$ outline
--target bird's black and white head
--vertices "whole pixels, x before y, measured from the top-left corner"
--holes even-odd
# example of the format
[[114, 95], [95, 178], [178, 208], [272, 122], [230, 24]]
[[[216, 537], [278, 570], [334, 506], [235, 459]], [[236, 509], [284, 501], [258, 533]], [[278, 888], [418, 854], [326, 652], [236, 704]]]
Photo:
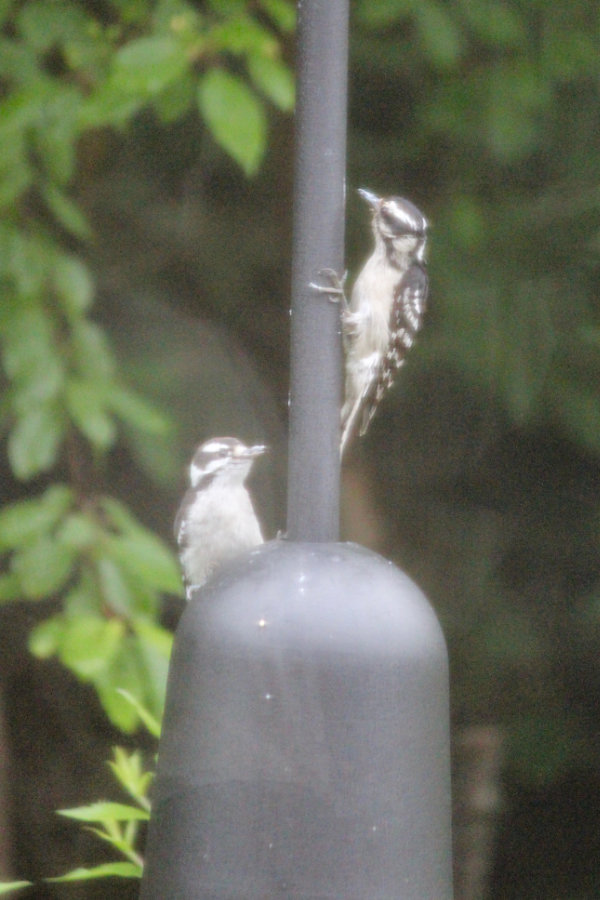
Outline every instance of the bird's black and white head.
[[263, 454], [267, 448], [263, 445], [248, 446], [236, 438], [230, 437], [217, 437], [208, 440], [198, 447], [190, 464], [189, 473], [191, 488], [196, 491], [206, 488], [213, 484], [243, 484], [250, 472], [255, 458]]
[[429, 224], [426, 218], [412, 202], [402, 197], [393, 197], [387, 198], [379, 197], [367, 190], [359, 189], [358, 193], [369, 205], [373, 214], [372, 227], [376, 243], [386, 254], [390, 262], [399, 268], [404, 268], [411, 260], [424, 264], [428, 229]]

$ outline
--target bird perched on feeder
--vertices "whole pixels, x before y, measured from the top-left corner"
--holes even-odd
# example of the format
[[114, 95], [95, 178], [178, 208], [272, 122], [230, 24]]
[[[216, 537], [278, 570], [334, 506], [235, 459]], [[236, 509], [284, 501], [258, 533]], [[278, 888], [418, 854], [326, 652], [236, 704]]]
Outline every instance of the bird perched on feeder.
[[357, 425], [361, 436], [365, 434], [380, 401], [393, 383], [396, 372], [404, 362], [422, 324], [428, 298], [428, 279], [425, 257], [428, 227], [428, 221], [413, 203], [402, 197], [380, 197], [360, 188], [359, 193], [372, 209], [373, 250], [356, 279], [348, 303], [341, 283], [331, 270], [322, 270], [332, 280], [331, 288], [312, 285], [316, 289], [342, 301], [342, 332], [345, 355], [345, 395], [341, 415], [341, 455]]
[[192, 590], [201, 586], [222, 563], [249, 549], [263, 543], [263, 535], [245, 483], [255, 459], [266, 451], [265, 445], [247, 446], [235, 437], [217, 437], [200, 444], [193, 457], [189, 469], [190, 486], [185, 494], [176, 516], [174, 528], [186, 590], [186, 599], [190, 599]]

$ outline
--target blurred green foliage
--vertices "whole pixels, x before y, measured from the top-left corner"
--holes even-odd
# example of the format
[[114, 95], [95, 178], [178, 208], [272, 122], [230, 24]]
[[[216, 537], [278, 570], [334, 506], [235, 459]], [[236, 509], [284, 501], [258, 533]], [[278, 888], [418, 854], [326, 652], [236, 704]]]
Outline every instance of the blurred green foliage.
[[[293, 107], [293, 79], [281, 58], [277, 29], [289, 32], [295, 21], [290, 3], [272, 0], [252, 10], [246, 3], [208, 3], [202, 11], [187, 2], [126, 2], [93, 9], [84, 4], [34, 0], [24, 3], [3, 3], [0, 18], [0, 146], [0, 338], [6, 389], [0, 415], [14, 477], [25, 482], [59, 467], [67, 472], [67, 484], [52, 484], [40, 496], [6, 507], [0, 515], [0, 550], [9, 564], [0, 581], [2, 602], [61, 597], [61, 610], [34, 630], [29, 646], [40, 657], [55, 655], [80, 678], [94, 685], [111, 720], [126, 731], [135, 728], [138, 713], [121, 699], [115, 689], [125, 685], [157, 714], [161, 708], [170, 640], [157, 621], [161, 593], [181, 593], [178, 569], [170, 551], [136, 521], [121, 502], [96, 492], [97, 473], [104, 457], [116, 443], [119, 421], [152, 439], [169, 433], [169, 418], [124, 384], [104, 330], [91, 318], [96, 284], [80, 247], [92, 239], [92, 229], [76, 196], [82, 140], [101, 129], [127, 129], [138, 113], [150, 108], [162, 123], [182, 117], [195, 102], [213, 136], [248, 175], [256, 172], [265, 151], [267, 128], [264, 97], [286, 111]], [[233, 63], [243, 60], [245, 75]]]
[[[84, 250], [94, 241], [94, 230], [76, 195], [85, 154], [81, 144], [108, 130], [128, 131], [137, 115], [149, 110], [162, 124], [174, 121], [196, 109], [216, 141], [249, 176], [257, 172], [267, 144], [267, 101], [288, 112], [294, 105], [293, 77], [281, 58], [279, 35], [294, 29], [294, 6], [282, 0], [250, 4], [212, 0], [202, 7], [178, 0], [97, 4], [32, 0], [2, 3], [0, 10], [0, 348], [5, 390], [0, 410], [0, 421], [13, 477], [23, 483], [37, 478], [41, 492], [0, 510], [0, 554], [5, 564], [0, 579], [1, 603], [54, 601], [56, 612], [32, 628], [29, 645], [36, 657], [56, 657], [82, 681], [92, 684], [111, 723], [127, 733], [162, 711], [172, 635], [160, 624], [162, 594], [181, 595], [180, 571], [171, 550], [135, 518], [124, 503], [100, 490], [106, 457], [116, 445], [120, 425], [151, 440], [169, 436], [170, 418], [123, 382], [106, 333], [92, 318], [96, 284]], [[71, 873], [62, 880], [139, 875], [141, 861], [134, 849], [139, 817], [147, 818], [147, 773], [132, 792], [130, 774], [140, 760], [121, 752], [112, 768], [118, 780], [144, 807], [118, 811], [113, 803], [68, 813], [73, 817], [97, 824], [96, 833], [123, 853], [129, 861]]]
[[414, 199], [431, 215], [431, 309], [428, 325], [387, 408], [391, 421], [374, 420], [368, 452], [387, 453], [394, 473], [380, 492], [397, 554], [426, 589], [443, 616], [452, 654], [455, 723], [492, 720], [506, 727], [506, 765], [512, 773], [529, 782], [546, 782], [576, 766], [597, 766], [598, 727], [590, 713], [598, 699], [600, 636], [597, 601], [600, 590], [599, 510], [600, 506], [600, 328], [599, 279], [600, 192], [598, 8], [588, 0], [543, 2], [391, 0], [357, 3], [351, 84], [354, 98], [349, 145], [351, 181], [385, 192], [391, 184]]
[[[141, 878], [144, 860], [138, 849], [140, 826], [150, 819], [149, 789], [153, 780], [153, 772], [145, 770], [141, 754], [137, 751], [130, 753], [119, 747], [115, 747], [109, 765], [118, 784], [136, 805], [100, 801], [86, 806], [58, 811], [61, 815], [76, 821], [94, 824], [91, 832], [114, 849], [125, 861], [120, 860], [86, 868], [81, 867], [47, 881], [56, 883], [91, 880], [113, 876], [121, 878]], [[159, 735], [159, 725], [157, 721], [150, 731], [156, 739]], [[143, 718], [148, 722], [148, 713], [142, 710]]]

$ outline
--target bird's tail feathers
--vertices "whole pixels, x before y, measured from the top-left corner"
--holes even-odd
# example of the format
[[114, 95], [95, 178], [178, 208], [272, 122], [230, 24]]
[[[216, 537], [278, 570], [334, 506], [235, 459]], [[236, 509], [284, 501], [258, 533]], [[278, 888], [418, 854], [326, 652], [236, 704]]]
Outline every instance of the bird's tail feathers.
[[356, 422], [364, 400], [364, 395], [360, 395], [355, 401], [350, 411], [342, 425], [342, 431], [340, 445], [340, 458], [342, 458], [350, 438], [354, 431]]

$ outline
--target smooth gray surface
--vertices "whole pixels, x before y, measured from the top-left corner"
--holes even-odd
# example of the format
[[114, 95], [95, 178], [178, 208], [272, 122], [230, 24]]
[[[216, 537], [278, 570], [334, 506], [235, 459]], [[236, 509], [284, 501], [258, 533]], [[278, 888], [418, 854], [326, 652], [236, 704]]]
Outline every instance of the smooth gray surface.
[[289, 898], [335, 898], [341, 900], [449, 900], [451, 895], [448, 681], [445, 643], [435, 615], [420, 590], [391, 563], [356, 545], [273, 542], [258, 548], [207, 585], [187, 607], [176, 635], [154, 797], [142, 899], [199, 898], [203, 900]]

